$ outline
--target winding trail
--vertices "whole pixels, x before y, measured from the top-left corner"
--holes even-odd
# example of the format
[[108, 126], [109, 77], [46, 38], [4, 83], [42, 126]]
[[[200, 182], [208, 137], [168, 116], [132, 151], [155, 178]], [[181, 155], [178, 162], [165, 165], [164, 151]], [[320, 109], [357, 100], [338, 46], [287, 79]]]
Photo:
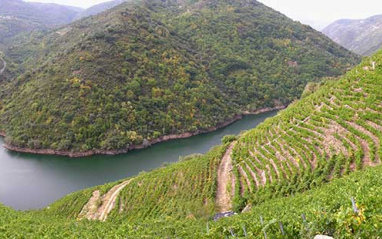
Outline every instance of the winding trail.
[[100, 191], [98, 190], [94, 191], [92, 196], [89, 200], [87, 204], [85, 205], [80, 213], [78, 218], [81, 219], [96, 220], [105, 221], [110, 213], [114, 208], [119, 194], [131, 181], [131, 179], [115, 186], [111, 189], [101, 198]]
[[232, 151], [236, 143], [237, 142], [233, 142], [229, 147], [226, 152], [222, 159], [218, 169], [217, 187], [216, 200], [216, 204], [220, 212], [226, 212], [231, 210], [232, 208], [232, 193], [230, 193], [228, 189], [228, 184], [229, 186], [231, 182], [231, 192], [234, 192], [234, 183], [232, 183], [234, 179], [232, 174], [231, 172], [233, 167], [232, 164], [232, 159], [231, 157]]

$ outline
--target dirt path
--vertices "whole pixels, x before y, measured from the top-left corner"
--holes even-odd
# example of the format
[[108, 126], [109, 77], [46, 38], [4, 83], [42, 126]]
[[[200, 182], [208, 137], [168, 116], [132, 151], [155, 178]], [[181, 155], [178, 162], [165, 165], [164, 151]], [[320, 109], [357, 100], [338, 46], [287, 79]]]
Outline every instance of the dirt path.
[[128, 180], [112, 188], [104, 197], [103, 203], [99, 210], [101, 213], [99, 220], [104, 221], [106, 220], [108, 215], [112, 210], [115, 206], [115, 203], [118, 196], [121, 190], [129, 184], [131, 180]]
[[114, 209], [118, 196], [122, 189], [126, 187], [132, 180], [129, 180], [115, 186], [111, 189], [101, 198], [100, 191], [98, 190], [93, 192], [93, 196], [91, 197], [89, 201], [84, 207], [81, 212], [79, 216], [80, 219], [96, 220], [105, 221], [110, 212]]
[[0, 61], [4, 62], [3, 63], [3, 67], [4, 68], [0, 69], [0, 74], [1, 76], [4, 72], [6, 68], [6, 63], [4, 59], [3, 61], [3, 59], [0, 54]]
[[[232, 181], [231, 179], [233, 176], [231, 172], [233, 167], [232, 165], [232, 161], [231, 154], [236, 142], [235, 142], [230, 145], [222, 159], [218, 169], [218, 178], [217, 187], [216, 200], [217, 208], [218, 206], [220, 212], [226, 212], [231, 210], [232, 208], [232, 201], [231, 194], [228, 190], [228, 185], [233, 182]], [[235, 188], [231, 188], [231, 192], [235, 190], [233, 189]], [[232, 187], [232, 183], [231, 186]]]

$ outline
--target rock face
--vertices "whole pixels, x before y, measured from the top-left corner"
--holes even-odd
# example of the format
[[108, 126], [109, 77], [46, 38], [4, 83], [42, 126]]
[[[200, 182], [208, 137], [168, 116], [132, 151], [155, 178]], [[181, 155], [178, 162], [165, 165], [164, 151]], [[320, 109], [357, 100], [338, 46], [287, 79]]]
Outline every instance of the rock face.
[[358, 54], [366, 56], [366, 55], [370, 55], [378, 50], [382, 47], [382, 15], [378, 15], [366, 19], [358, 20], [339, 20], [326, 27], [322, 32], [336, 42], [346, 48]]

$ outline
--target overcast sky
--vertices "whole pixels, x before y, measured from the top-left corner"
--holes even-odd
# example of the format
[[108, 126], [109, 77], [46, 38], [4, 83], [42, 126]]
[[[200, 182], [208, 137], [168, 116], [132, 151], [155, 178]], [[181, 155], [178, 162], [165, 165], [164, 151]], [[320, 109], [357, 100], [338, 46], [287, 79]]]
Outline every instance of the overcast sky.
[[[258, 0], [261, 2], [277, 10], [294, 19], [313, 26], [319, 30], [336, 20], [345, 18], [352, 19], [360, 19], [375, 15], [382, 14], [382, 0], [361, 0], [363, 1], [355, 0]], [[85, 8], [106, 1], [104, 0], [34, 0], [32, 1], [47, 2], [53, 2], [61, 4], [81, 7]]]

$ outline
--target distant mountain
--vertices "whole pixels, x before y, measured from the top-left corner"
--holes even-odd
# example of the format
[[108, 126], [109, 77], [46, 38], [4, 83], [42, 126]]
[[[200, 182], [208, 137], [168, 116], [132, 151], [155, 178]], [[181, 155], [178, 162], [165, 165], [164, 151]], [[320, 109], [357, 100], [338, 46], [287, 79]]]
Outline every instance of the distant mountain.
[[47, 25], [60, 25], [67, 24], [71, 22], [75, 19], [77, 15], [81, 13], [85, 9], [70, 6], [66, 6], [50, 3], [40, 3], [30, 2], [28, 3], [34, 7], [34, 8], [39, 10], [39, 11], [44, 13], [45, 14], [44, 18], [48, 21], [43, 22]]
[[37, 3], [25, 2], [21, 0], [0, 0], [0, 50], [8, 39], [20, 33], [27, 32], [55, 27], [69, 23], [82, 11], [82, 9], [54, 4]]
[[79, 14], [77, 15], [76, 19], [80, 19], [86, 17], [99, 14], [100, 13], [107, 10], [117, 6], [118, 5], [124, 2], [130, 1], [128, 0], [112, 0], [114, 1], [110, 1], [98, 4], [91, 7], [85, 10]]
[[21, 19], [31, 20], [32, 21], [39, 22], [44, 18], [41, 14], [41, 12], [37, 10], [29, 3], [27, 3], [21, 0], [0, 0], [0, 16], [5, 17], [11, 17]]
[[382, 15], [378, 15], [366, 19], [360, 20], [339, 20], [326, 27], [322, 32], [333, 40], [339, 44], [352, 51], [358, 54], [363, 55], [370, 55], [378, 50], [382, 47]]
[[316, 81], [326, 76], [337, 76], [359, 61], [357, 56], [338, 45], [322, 34], [309, 27], [292, 20], [257, 1], [185, 0], [147, 0], [122, 4], [110, 11], [77, 21], [56, 31], [38, 35], [30, 44], [22, 47], [15, 47], [8, 52], [10, 56], [19, 56], [29, 52], [33, 54], [22, 63], [25, 72], [0, 92], [0, 129], [7, 133], [7, 143], [13, 146], [38, 150], [53, 149], [68, 152], [115, 152], [164, 140], [169, 135], [187, 135], [210, 130], [231, 121], [245, 112], [286, 105], [299, 97], [308, 81]]

